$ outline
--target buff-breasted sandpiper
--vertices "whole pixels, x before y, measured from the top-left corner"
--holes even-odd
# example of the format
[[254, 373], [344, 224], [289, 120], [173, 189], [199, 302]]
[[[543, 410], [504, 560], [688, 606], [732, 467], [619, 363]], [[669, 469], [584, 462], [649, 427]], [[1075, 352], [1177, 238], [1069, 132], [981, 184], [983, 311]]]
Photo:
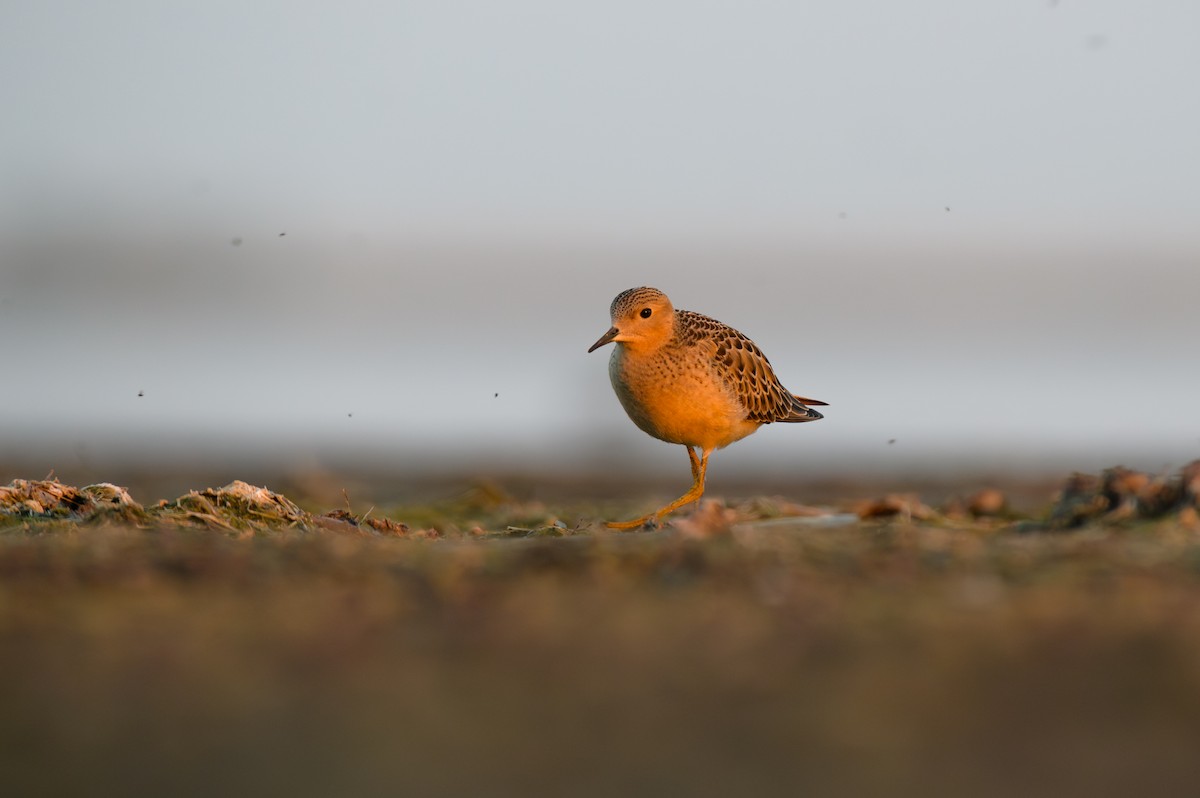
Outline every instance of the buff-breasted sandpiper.
[[694, 480], [689, 492], [651, 514], [630, 521], [607, 523], [610, 528], [630, 529], [657, 522], [675, 509], [699, 499], [704, 492], [707, 463], [711, 453], [753, 433], [762, 425], [774, 422], [808, 422], [823, 416], [808, 406], [827, 403], [791, 394], [778, 380], [766, 356], [749, 338], [724, 323], [698, 313], [675, 309], [666, 295], [653, 287], [638, 287], [619, 293], [610, 306], [612, 326], [588, 351], [612, 342], [616, 344], [608, 366], [613, 389], [631, 420], [646, 433], [667, 442], [686, 446]]

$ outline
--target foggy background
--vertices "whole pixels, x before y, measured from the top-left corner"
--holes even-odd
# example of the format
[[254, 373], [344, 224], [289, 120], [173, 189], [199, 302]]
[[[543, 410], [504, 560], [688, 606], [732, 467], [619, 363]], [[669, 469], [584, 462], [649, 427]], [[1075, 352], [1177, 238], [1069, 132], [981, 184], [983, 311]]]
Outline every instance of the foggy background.
[[609, 327], [609, 301], [628, 286], [656, 285], [680, 306], [720, 318], [756, 339], [790, 390], [831, 403], [822, 423], [769, 427], [713, 458], [712, 485], [737, 476], [814, 477], [919, 470], [940, 473], [1176, 466], [1200, 455], [1197, 307], [1200, 303], [1200, 6], [1192, 2], [879, 0], [848, 3], [618, 2], [164, 3], [5, 2], [0, 43], [0, 333], [5, 351], [0, 409], [0, 477], [108, 479], [121, 468], [250, 468], [658, 476], [686, 485], [684, 452], [643, 435], [626, 418], [607, 384], [607, 350], [585, 351]]

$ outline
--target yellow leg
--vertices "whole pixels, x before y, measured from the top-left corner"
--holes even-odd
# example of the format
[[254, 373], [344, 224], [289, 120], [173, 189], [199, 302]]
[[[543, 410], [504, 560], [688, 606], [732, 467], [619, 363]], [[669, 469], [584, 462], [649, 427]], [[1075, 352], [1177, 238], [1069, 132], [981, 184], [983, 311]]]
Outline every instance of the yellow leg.
[[626, 530], [638, 528], [651, 521], [658, 522], [662, 517], [684, 505], [699, 499], [704, 494], [707, 463], [710, 451], [704, 451], [699, 457], [689, 445], [687, 449], [693, 477], [693, 483], [691, 487], [685, 494], [666, 506], [655, 512], [630, 521], [620, 522], [607, 522], [606, 526], [613, 529]]

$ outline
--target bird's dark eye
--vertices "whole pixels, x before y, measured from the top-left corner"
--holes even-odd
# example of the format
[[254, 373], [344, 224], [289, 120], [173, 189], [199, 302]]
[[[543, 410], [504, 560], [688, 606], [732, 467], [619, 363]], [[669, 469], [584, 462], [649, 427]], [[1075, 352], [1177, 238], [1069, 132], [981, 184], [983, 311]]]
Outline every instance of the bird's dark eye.
[[643, 318], [649, 318], [652, 314], [652, 308], [645, 308], [641, 310], [640, 315]]

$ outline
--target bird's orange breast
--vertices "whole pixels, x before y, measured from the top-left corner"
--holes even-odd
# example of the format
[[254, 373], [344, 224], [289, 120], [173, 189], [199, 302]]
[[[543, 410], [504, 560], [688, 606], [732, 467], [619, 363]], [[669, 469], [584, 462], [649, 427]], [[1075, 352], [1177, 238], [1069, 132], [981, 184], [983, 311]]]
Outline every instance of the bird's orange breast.
[[706, 451], [721, 448], [750, 434], [761, 425], [746, 419], [746, 411], [733, 392], [695, 352], [692, 357], [667, 356], [663, 353], [634, 354], [618, 344], [610, 360], [610, 377], [616, 394], [631, 420], [646, 433], [668, 442], [700, 447]]

